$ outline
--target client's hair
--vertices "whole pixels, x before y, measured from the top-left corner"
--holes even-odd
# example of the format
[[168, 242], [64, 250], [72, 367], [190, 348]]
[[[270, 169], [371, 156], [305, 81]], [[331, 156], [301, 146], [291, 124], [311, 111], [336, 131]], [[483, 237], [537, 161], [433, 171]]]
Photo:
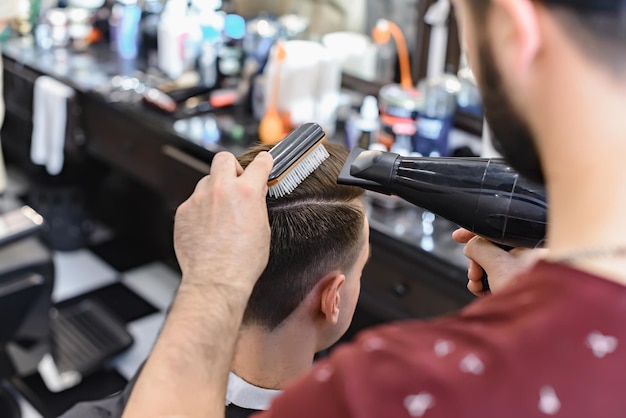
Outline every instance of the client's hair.
[[[348, 154], [342, 146], [325, 141], [324, 145], [330, 154], [329, 158], [297, 187], [292, 193], [281, 198], [266, 198], [271, 229], [271, 241], [269, 263], [254, 288], [244, 315], [243, 324], [260, 326], [270, 331], [279, 326], [298, 306], [321, 279], [331, 271], [339, 268], [348, 273], [355, 263], [363, 245], [363, 227], [365, 214], [362, 206], [356, 202], [364, 194], [361, 188], [337, 185], [337, 178]], [[269, 145], [258, 145], [239, 156], [239, 162], [245, 168], [259, 152], [271, 149]], [[241, 262], [245, 262], [244, 254]]]

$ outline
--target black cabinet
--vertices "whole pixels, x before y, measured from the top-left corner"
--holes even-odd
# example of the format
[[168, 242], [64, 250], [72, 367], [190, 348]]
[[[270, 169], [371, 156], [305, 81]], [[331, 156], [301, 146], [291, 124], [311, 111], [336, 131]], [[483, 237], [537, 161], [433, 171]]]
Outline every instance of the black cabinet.
[[372, 256], [363, 273], [360, 306], [384, 320], [432, 317], [445, 314], [459, 310], [474, 298], [465, 288], [465, 272], [442, 260], [438, 260], [431, 255], [416, 247], [406, 245], [372, 228], [371, 235]]
[[132, 177], [149, 187], [159, 190], [162, 170], [162, 160], [161, 147], [167, 141], [159, 131], [147, 129], [134, 118], [132, 114], [127, 113], [102, 101], [86, 98], [83, 104], [83, 120], [86, 138], [86, 151], [92, 156], [120, 169]]
[[4, 98], [6, 110], [6, 114], [4, 124], [2, 127], [3, 147], [11, 156], [17, 158], [22, 163], [27, 163], [30, 159], [30, 147], [32, 132], [32, 120], [33, 98], [34, 83], [39, 74], [11, 60], [3, 59], [4, 68], [3, 79]]

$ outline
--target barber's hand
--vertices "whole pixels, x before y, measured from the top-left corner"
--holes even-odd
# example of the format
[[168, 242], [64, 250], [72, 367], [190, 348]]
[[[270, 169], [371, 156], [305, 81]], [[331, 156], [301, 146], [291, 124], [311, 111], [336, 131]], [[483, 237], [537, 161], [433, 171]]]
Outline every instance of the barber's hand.
[[468, 290], [477, 296], [483, 296], [483, 287], [482, 283], [483, 271], [487, 273], [491, 292], [496, 293], [509, 284], [513, 282], [518, 275], [534, 265], [540, 259], [547, 255], [548, 249], [533, 249], [515, 248], [507, 252], [489, 241], [465, 229], [459, 229], [453, 232], [453, 238], [457, 243], [465, 244], [464, 253], [469, 258], [468, 269]]
[[267, 180], [273, 165], [272, 157], [266, 152], [260, 153], [244, 172], [234, 155], [223, 152], [216, 155], [211, 165], [210, 175], [200, 180], [190, 198], [180, 205], [176, 213], [174, 233], [175, 252], [183, 274], [183, 284], [198, 285], [202, 286], [207, 284], [247, 289], [251, 290], [267, 263], [269, 258], [270, 232], [266, 202]]

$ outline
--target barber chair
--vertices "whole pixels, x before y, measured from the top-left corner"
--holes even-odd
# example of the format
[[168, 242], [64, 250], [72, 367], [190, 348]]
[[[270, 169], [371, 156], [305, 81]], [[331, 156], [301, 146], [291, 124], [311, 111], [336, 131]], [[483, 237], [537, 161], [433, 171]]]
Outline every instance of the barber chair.
[[21, 418], [21, 410], [8, 384], [10, 380], [39, 373], [49, 391], [61, 392], [79, 384], [82, 378], [95, 371], [106, 361], [132, 344], [132, 338], [120, 321], [103, 306], [94, 300], [86, 299], [59, 309], [53, 307], [52, 298], [54, 279], [54, 267], [51, 253], [35, 235], [41, 228], [44, 220], [33, 209], [26, 207], [0, 216], [0, 418]]
[[[34, 373], [44, 355], [50, 352], [51, 331], [50, 322], [51, 297], [54, 279], [54, 268], [50, 252], [35, 237], [28, 237], [3, 245], [0, 249], [0, 381]], [[13, 396], [4, 384], [0, 389], [0, 416], [10, 418], [21, 416], [20, 408]]]

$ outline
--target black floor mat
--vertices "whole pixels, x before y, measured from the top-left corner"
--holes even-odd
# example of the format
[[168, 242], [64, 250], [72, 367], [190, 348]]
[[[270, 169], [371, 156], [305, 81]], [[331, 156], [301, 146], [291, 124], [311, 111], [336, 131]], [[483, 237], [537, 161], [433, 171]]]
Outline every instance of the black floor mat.
[[45, 418], [55, 418], [66, 411], [77, 403], [84, 401], [101, 399], [118, 392], [124, 389], [128, 381], [115, 370], [101, 370], [87, 377], [77, 386], [68, 390], [58, 393], [53, 393], [48, 390], [40, 376], [37, 374], [21, 379], [16, 379], [12, 381], [14, 385], [39, 413]]
[[140, 242], [135, 238], [128, 236], [121, 236], [109, 241], [104, 242], [96, 245], [89, 245], [88, 249], [98, 256], [115, 269], [120, 272], [124, 272], [144, 265], [157, 260], [160, 258], [158, 249], [153, 245], [144, 241]]
[[[13, 384], [44, 418], [55, 418], [78, 402], [100, 399], [122, 390], [128, 381], [116, 371], [105, 369], [96, 372], [84, 378], [82, 382], [74, 388], [58, 393], [49, 392], [38, 373], [24, 378], [14, 380]], [[133, 292], [122, 283], [118, 282], [57, 304], [58, 308], [66, 308], [86, 299], [95, 299], [103, 305], [125, 323], [131, 322], [151, 314], [158, 312], [158, 309]]]
[[117, 315], [124, 323], [128, 323], [157, 312], [159, 310], [132, 291], [122, 283], [118, 282], [110, 285], [59, 303], [57, 307], [62, 308], [76, 303], [81, 300], [88, 299], [94, 299], [101, 303], [113, 313]]

